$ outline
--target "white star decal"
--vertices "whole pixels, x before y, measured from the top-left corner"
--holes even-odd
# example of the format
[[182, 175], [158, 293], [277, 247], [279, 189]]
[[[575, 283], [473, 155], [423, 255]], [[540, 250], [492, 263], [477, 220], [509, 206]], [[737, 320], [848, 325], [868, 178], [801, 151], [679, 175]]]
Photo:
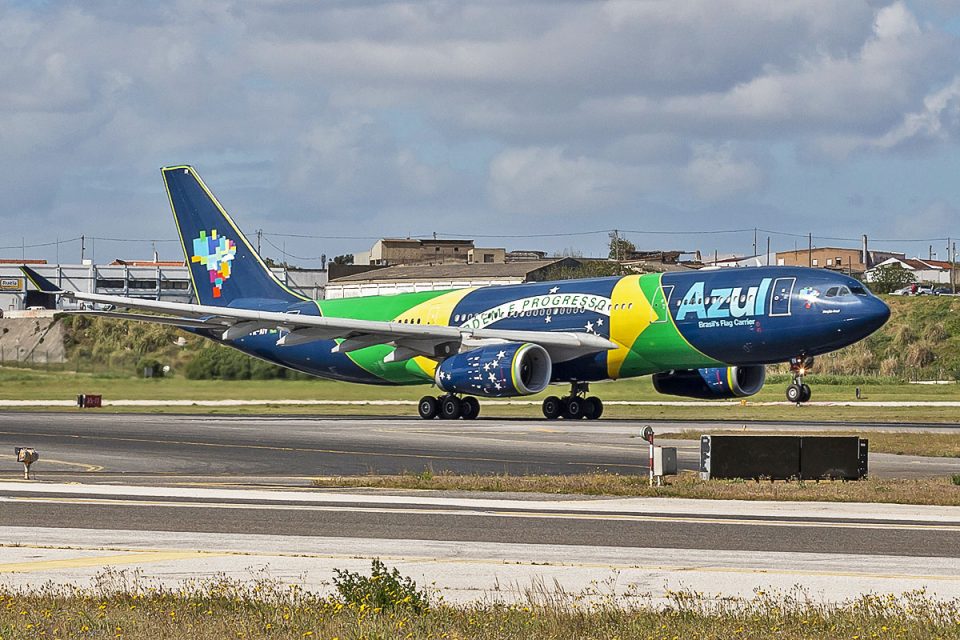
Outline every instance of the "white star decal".
[[601, 326], [603, 326], [604, 322], [603, 318], [599, 318], [596, 323], [598, 327]]
[[549, 315], [545, 317], [545, 323], [551, 323], [552, 319]]
[[559, 287], [556, 287], [556, 286], [552, 288], [549, 291], [550, 294], [554, 294], [558, 292], [559, 291]]
[[494, 385], [495, 389], [500, 390], [502, 389], [502, 385], [499, 382]]
[[506, 355], [505, 351], [502, 351], [502, 350], [498, 352], [497, 357], [499, 359], [501, 359], [505, 357]]
[[491, 363], [485, 363], [483, 367], [484, 371], [489, 371], [491, 367]]
[[589, 332], [593, 332], [594, 330], [594, 325], [592, 322], [588, 321], [585, 326], [586, 331]]
[[488, 377], [491, 382], [496, 382], [497, 378], [495, 374], [491, 373], [490, 373]]

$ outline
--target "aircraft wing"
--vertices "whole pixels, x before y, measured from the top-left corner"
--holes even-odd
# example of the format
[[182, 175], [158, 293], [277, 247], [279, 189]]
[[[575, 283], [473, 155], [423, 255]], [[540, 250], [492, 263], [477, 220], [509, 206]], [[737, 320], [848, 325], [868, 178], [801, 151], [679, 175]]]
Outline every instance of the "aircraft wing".
[[128, 309], [163, 314], [159, 315], [96, 310], [72, 311], [68, 313], [93, 315], [172, 325], [187, 328], [202, 328], [218, 332], [221, 338], [227, 340], [237, 339], [263, 329], [280, 329], [282, 334], [276, 343], [280, 346], [291, 346], [319, 340], [343, 340], [333, 348], [334, 352], [344, 353], [379, 344], [386, 344], [396, 347], [391, 360], [402, 360], [417, 356], [442, 358], [459, 353], [462, 344], [490, 342], [530, 342], [544, 347], [555, 361], [563, 361], [589, 354], [618, 348], [617, 344], [599, 335], [577, 332], [503, 330], [487, 328], [472, 330], [453, 326], [425, 325], [324, 316], [309, 316], [296, 313], [276, 312], [142, 299], [61, 290], [27, 266], [21, 269], [38, 289], [80, 301], [112, 306], [116, 309]]

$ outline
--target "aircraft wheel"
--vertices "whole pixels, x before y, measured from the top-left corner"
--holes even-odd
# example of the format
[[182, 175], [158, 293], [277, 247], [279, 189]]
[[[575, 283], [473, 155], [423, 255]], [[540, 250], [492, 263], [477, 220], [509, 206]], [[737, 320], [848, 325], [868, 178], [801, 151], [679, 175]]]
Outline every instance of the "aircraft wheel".
[[575, 396], [566, 400], [565, 406], [564, 417], [570, 419], [579, 419], [584, 417], [584, 402], [579, 398]]
[[478, 417], [480, 410], [480, 402], [474, 397], [468, 396], [461, 399], [461, 413], [460, 417], [465, 420], [472, 420]]
[[798, 403], [802, 402], [803, 392], [802, 387], [798, 384], [795, 383], [788, 386], [786, 392], [786, 396], [788, 401], [792, 403]]
[[584, 404], [586, 417], [591, 420], [599, 419], [602, 416], [604, 407], [602, 402], [599, 397], [592, 396], [585, 399]]
[[450, 420], [456, 420], [461, 416], [462, 408], [462, 403], [456, 396], [446, 396], [441, 399], [439, 410], [441, 419]]
[[421, 418], [429, 420], [435, 418], [438, 414], [439, 406], [439, 402], [437, 398], [430, 396], [425, 396], [420, 399], [418, 406], [418, 412]]
[[801, 386], [802, 393], [801, 397], [800, 402], [804, 403], [809, 401], [812, 395], [812, 391], [809, 385], [803, 383]]
[[550, 420], [555, 420], [561, 416], [563, 407], [559, 398], [555, 396], [549, 396], [542, 402], [542, 409], [544, 417]]

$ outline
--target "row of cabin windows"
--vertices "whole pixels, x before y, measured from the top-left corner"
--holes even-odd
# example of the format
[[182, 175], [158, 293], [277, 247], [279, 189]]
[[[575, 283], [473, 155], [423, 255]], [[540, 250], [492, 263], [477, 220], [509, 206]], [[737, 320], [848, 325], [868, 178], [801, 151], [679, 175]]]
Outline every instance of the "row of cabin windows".
[[[551, 308], [553, 307], [524, 311], [516, 311], [508, 313], [507, 318], [518, 317], [531, 317], [551, 315], [569, 315], [589, 312], [585, 309]], [[456, 314], [454, 317], [454, 322], [464, 322], [468, 321], [476, 316], [476, 314]], [[626, 304], [614, 305], [613, 309], [632, 309], [633, 303], [624, 303]]]

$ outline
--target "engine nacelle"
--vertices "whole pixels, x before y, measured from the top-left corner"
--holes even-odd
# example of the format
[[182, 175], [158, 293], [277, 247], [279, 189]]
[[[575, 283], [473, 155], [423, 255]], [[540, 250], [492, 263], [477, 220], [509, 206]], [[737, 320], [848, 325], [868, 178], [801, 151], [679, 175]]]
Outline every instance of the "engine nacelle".
[[436, 369], [435, 380], [438, 387], [445, 392], [490, 397], [506, 397], [536, 394], [546, 388], [550, 381], [552, 370], [552, 361], [547, 351], [541, 346], [529, 343], [505, 343], [481, 347], [445, 359]]
[[752, 396], [761, 390], [765, 381], [765, 367], [761, 365], [743, 366], [708, 368], [693, 370], [678, 370], [667, 373], [657, 373], [652, 376], [654, 387], [661, 394], [704, 399], [734, 398]]

